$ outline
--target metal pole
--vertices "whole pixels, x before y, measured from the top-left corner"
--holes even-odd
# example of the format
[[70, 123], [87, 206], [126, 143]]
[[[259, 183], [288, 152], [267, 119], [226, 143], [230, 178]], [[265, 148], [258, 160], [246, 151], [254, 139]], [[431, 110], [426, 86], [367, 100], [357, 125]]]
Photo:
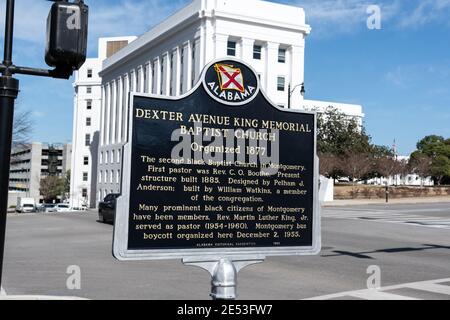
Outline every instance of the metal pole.
[[14, 104], [19, 91], [19, 81], [11, 76], [12, 74], [9, 68], [12, 64], [13, 33], [14, 19], [14, 0], [7, 0], [5, 27], [4, 59], [2, 71], [3, 75], [0, 78], [0, 286], [2, 282], [3, 261], [7, 214], [10, 161], [12, 141], [13, 122], [14, 110]]
[[14, 10], [15, 0], [7, 0], [6, 11], [5, 26], [4, 49], [4, 59], [3, 63], [6, 67], [4, 74], [4, 76], [11, 76], [11, 72], [7, 69], [12, 65], [12, 57], [13, 39], [14, 17]]
[[289, 84], [288, 87], [288, 109], [292, 108], [291, 107], [291, 84]]
[[183, 259], [183, 264], [187, 266], [199, 267], [209, 272], [211, 276], [211, 296], [213, 300], [235, 300], [237, 297], [237, 280], [239, 271], [248, 266], [264, 262], [265, 258], [264, 256], [244, 256], [240, 257], [221, 258], [219, 257], [203, 261], [193, 258], [187, 258]]
[[386, 203], [389, 203], [389, 186], [387, 181], [386, 183], [386, 187], [384, 188], [386, 188], [385, 192], [386, 196]]

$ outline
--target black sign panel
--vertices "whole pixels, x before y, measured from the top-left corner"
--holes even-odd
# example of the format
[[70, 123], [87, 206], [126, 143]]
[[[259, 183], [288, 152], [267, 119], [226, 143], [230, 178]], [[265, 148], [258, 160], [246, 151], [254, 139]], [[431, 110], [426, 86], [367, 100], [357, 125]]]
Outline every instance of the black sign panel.
[[257, 75], [242, 62], [231, 60], [212, 63], [205, 71], [202, 83], [189, 95], [176, 99], [133, 95], [130, 113], [130, 142], [125, 151], [124, 180], [123, 193], [116, 217], [115, 256], [124, 259], [133, 258], [133, 252], [148, 253], [151, 258], [153, 252], [167, 253], [178, 252], [184, 257], [204, 252], [237, 254], [241, 250], [270, 254], [278, 249], [309, 248], [310, 253], [318, 249], [314, 239], [319, 228], [315, 213], [317, 186], [315, 138], [315, 115], [311, 113], [290, 112], [273, 106], [260, 91]]

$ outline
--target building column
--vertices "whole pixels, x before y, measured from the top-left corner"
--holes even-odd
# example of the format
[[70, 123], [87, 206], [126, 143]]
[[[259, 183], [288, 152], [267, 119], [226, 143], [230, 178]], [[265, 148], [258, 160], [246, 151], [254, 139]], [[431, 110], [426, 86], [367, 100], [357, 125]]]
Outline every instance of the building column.
[[161, 93], [161, 86], [162, 82], [161, 73], [161, 64], [162, 62], [160, 57], [158, 57], [155, 64], [155, 75], [157, 80], [156, 83], [156, 94], [160, 95]]
[[[204, 63], [201, 65], [202, 67], [209, 63], [213, 60], [215, 59], [215, 45], [211, 43], [211, 39], [214, 39], [214, 29], [212, 21], [209, 17], [205, 21], [205, 31], [204, 36], [203, 47], [205, 52]], [[222, 55], [224, 57], [225, 55], [226, 54]]]
[[217, 59], [222, 58], [227, 56], [228, 35], [220, 34], [216, 33], [214, 36], [214, 50], [212, 59]]
[[200, 47], [198, 51], [200, 56], [195, 58], [199, 61], [199, 63], [200, 66], [204, 66], [206, 62], [206, 21], [204, 20], [201, 21], [200, 32], [200, 39], [199, 43]]
[[110, 112], [111, 114], [111, 90], [110, 83], [106, 83], [105, 110], [105, 124], [104, 128], [105, 132], [105, 145], [111, 144], [110, 143], [110, 135], [111, 117]]
[[241, 49], [240, 52], [240, 58], [244, 61], [250, 64], [253, 59], [253, 48], [255, 41], [254, 39], [244, 38], [242, 38], [240, 42]]
[[[171, 64], [172, 56], [172, 52], [167, 52], [166, 55], [166, 66], [165, 73], [166, 77], [165, 90], [165, 95], [168, 96], [170, 95], [170, 88], [172, 81], [172, 72]], [[173, 67], [175, 65], [173, 64], [172, 64]]]
[[[266, 80], [265, 78], [266, 84], [266, 91], [269, 96], [275, 97], [277, 94], [277, 79], [278, 75], [277, 70], [278, 53], [279, 45], [278, 43], [268, 42], [265, 47], [265, 64], [266, 64], [265, 68]], [[286, 86], [287, 88], [287, 83]]]
[[192, 45], [191, 41], [187, 41], [187, 74], [186, 76], [187, 80], [186, 87], [186, 91], [189, 91], [192, 87], [192, 67], [193, 69], [192, 62]]
[[129, 85], [129, 75], [126, 75], [123, 79], [123, 80], [125, 83], [125, 88], [124, 107], [124, 111], [123, 109], [124, 114], [124, 118], [123, 129], [124, 127], [123, 134], [123, 140], [125, 143], [127, 139], [128, 123], [128, 114], [129, 98], [129, 94], [130, 90]]
[[114, 79], [111, 83], [111, 102], [110, 100], [111, 108], [111, 128], [110, 132], [111, 136], [110, 139], [110, 143], [113, 144], [116, 142], [115, 139], [116, 135], [115, 134], [117, 129], [116, 118], [117, 114], [116, 107], [116, 101], [117, 97], [116, 91], [117, 85], [115, 80]]
[[100, 121], [100, 146], [103, 146], [105, 143], [105, 131], [106, 111], [106, 106], [105, 102], [106, 96], [106, 87], [102, 85], [101, 88], [102, 96], [101, 100]]
[[151, 66], [151, 62], [150, 61], [145, 64], [145, 68], [147, 76], [147, 87], [146, 87], [144, 92], [149, 93], [151, 93], [151, 89], [152, 87], [151, 82], [152, 84]]
[[122, 85], [123, 78], [121, 77], [117, 79], [118, 91], [118, 95], [117, 99], [118, 103], [117, 102], [118, 110], [117, 109], [118, 116], [117, 129], [118, 131], [117, 135], [118, 139], [118, 143], [122, 142], [122, 131], [123, 111], [124, 108], [123, 103], [123, 83]]
[[175, 66], [176, 70], [175, 77], [176, 77], [175, 81], [175, 85], [176, 87], [174, 91], [176, 96], [182, 95], [181, 94], [180, 90], [181, 78], [181, 51], [179, 46], [177, 46], [176, 51], [176, 61]]
[[296, 109], [302, 109], [303, 102], [304, 98], [301, 94], [301, 84], [304, 83], [304, 48], [299, 46], [292, 46], [290, 52], [290, 63], [289, 65], [291, 86], [293, 88], [298, 85], [298, 86], [295, 90], [291, 96], [291, 108]]

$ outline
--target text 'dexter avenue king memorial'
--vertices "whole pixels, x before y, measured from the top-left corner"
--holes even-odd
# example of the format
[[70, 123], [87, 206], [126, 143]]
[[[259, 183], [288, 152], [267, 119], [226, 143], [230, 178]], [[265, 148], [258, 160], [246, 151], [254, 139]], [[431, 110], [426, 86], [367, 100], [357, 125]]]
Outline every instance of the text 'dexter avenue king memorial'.
[[114, 255], [121, 260], [178, 258], [220, 255], [260, 254], [265, 255], [316, 254], [320, 249], [320, 222], [317, 201], [318, 179], [316, 151], [316, 114], [283, 109], [273, 105], [261, 91], [258, 77], [250, 67], [237, 59], [212, 62], [205, 69], [197, 86], [184, 96], [173, 98], [150, 95], [130, 94], [128, 142], [123, 151], [124, 162], [123, 166], [122, 193], [118, 200], [114, 236]]

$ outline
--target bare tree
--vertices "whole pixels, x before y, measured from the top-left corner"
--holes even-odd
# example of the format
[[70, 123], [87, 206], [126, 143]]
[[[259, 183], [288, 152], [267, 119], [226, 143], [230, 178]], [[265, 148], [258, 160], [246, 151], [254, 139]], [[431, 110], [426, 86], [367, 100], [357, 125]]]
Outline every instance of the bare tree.
[[16, 109], [14, 118], [13, 129], [13, 143], [14, 147], [20, 146], [26, 144], [28, 141], [34, 125], [29, 112], [26, 112]]
[[423, 180], [431, 175], [431, 168], [432, 162], [431, 158], [425, 155], [416, 155], [410, 159], [409, 165], [411, 169], [412, 173], [419, 175], [421, 179], [421, 186], [423, 186]]
[[40, 192], [43, 197], [45, 202], [50, 202], [54, 200], [59, 196], [63, 195], [64, 191], [64, 179], [60, 178], [56, 176], [48, 176], [46, 177], [41, 179], [40, 184]]
[[353, 193], [355, 197], [355, 192], [356, 182], [360, 181], [361, 179], [373, 169], [373, 163], [372, 158], [370, 154], [364, 153], [348, 153], [343, 158], [341, 162], [341, 168], [344, 173], [352, 180], [353, 184]]
[[391, 157], [382, 157], [375, 160], [375, 169], [379, 174], [387, 179], [388, 179], [404, 173], [406, 169], [404, 168], [406, 165], [405, 163], [397, 160]]
[[326, 177], [331, 178], [333, 175], [334, 171], [339, 167], [340, 159], [336, 156], [330, 153], [321, 153], [319, 154], [320, 164], [320, 174]]
[[[34, 124], [30, 116], [30, 113], [19, 110], [16, 109], [14, 117], [13, 128], [13, 134], [12, 149], [16, 151], [22, 149], [26, 148], [27, 144], [29, 143], [30, 135], [33, 129]], [[20, 160], [20, 156], [15, 156], [14, 153], [11, 156], [11, 162]]]

